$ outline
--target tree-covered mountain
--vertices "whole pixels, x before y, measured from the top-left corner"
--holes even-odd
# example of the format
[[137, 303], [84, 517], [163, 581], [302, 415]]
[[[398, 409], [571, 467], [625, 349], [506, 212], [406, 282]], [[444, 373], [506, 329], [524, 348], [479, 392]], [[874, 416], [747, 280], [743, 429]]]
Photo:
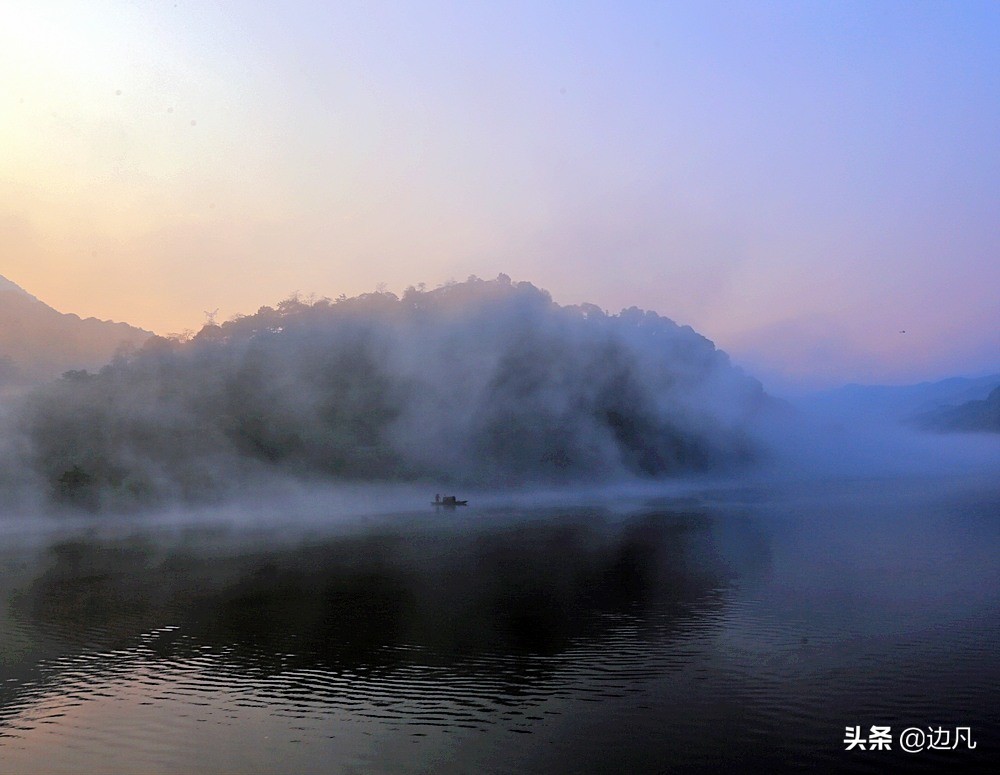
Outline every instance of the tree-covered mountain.
[[74, 314], [63, 314], [40, 301], [6, 278], [0, 277], [0, 385], [31, 383], [54, 378], [69, 370], [98, 368], [109, 361], [120, 348], [141, 346], [152, 333], [125, 324], [80, 317]]
[[544, 291], [502, 275], [496, 281], [470, 280], [427, 291], [409, 288], [401, 298], [387, 292], [308, 303], [296, 297], [220, 325], [207, 325], [189, 341], [153, 338], [134, 354], [119, 357], [95, 374], [78, 371], [33, 392], [16, 413], [18, 448], [19, 472], [7, 471], [7, 482], [30, 482], [56, 499], [88, 506], [127, 507], [166, 500], [215, 498], [251, 479], [277, 475], [304, 479], [425, 480], [500, 487], [543, 481], [590, 481], [629, 477], [654, 477], [735, 465], [754, 456], [748, 422], [767, 400], [760, 384], [729, 364], [728, 357], [704, 337], [657, 314], [632, 308], [611, 316], [592, 305], [560, 306]]

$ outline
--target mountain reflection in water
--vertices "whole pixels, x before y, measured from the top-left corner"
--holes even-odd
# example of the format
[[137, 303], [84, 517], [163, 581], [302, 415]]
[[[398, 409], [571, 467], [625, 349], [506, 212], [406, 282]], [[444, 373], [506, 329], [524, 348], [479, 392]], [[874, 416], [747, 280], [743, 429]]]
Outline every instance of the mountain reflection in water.
[[[330, 531], [258, 533], [201, 529], [70, 535], [41, 548], [8, 549], [0, 622], [0, 770], [18, 772], [176, 771], [197, 772], [656, 771], [731, 768], [741, 761], [786, 768], [796, 763], [870, 767], [873, 761], [843, 759], [843, 725], [899, 722], [900, 708], [921, 707], [919, 722], [976, 724], [982, 739], [991, 710], [976, 688], [984, 668], [995, 680], [997, 663], [982, 644], [996, 625], [970, 618], [950, 640], [917, 632], [886, 639], [885, 632], [847, 634], [831, 621], [832, 602], [823, 595], [795, 592], [796, 568], [782, 565], [810, 548], [789, 547], [774, 523], [719, 505], [700, 509], [655, 508], [627, 517], [585, 511], [478, 515], [476, 519], [406, 516]], [[917, 663], [934, 695], [896, 679]], [[948, 673], [937, 674], [940, 648], [952, 657]], [[925, 755], [915, 766], [931, 769], [940, 759]], [[795, 736], [777, 740], [777, 731], [791, 723]], [[975, 603], [995, 607], [995, 593]], [[816, 612], [795, 610], [806, 599]]]
[[181, 546], [163, 547], [147, 536], [115, 540], [72, 539], [48, 547], [46, 569], [15, 599], [14, 614], [44, 640], [118, 649], [169, 619], [179, 636], [155, 638], [159, 655], [170, 658], [183, 641], [228, 648], [230, 657], [267, 671], [267, 656], [282, 656], [274, 670], [287, 668], [288, 653], [302, 666], [389, 666], [413, 659], [405, 654], [414, 649], [442, 665], [457, 664], [476, 654], [551, 655], [587, 641], [599, 642], [617, 621], [643, 619], [653, 608], [664, 626], [672, 614], [693, 616], [718, 606], [709, 592], [719, 586], [723, 569], [698, 542], [708, 533], [708, 521], [700, 516], [649, 514], [615, 526], [565, 517], [472, 531], [419, 529], [411, 533], [382, 530], [371, 534], [304, 538], [295, 544], [261, 545], [231, 553], [216, 542], [215, 551], [199, 549], [198, 533], [189, 534]]

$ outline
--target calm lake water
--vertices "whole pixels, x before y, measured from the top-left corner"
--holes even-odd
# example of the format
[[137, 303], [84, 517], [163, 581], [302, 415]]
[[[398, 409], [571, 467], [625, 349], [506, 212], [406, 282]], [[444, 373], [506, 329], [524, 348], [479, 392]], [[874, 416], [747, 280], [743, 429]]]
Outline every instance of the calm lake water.
[[[6, 527], [0, 556], [0, 773], [178, 773], [464, 772], [473, 773], [821, 771], [990, 771], [997, 762], [1000, 674], [1000, 489], [994, 481], [921, 479], [718, 489], [624, 507], [476, 508], [330, 520], [328, 528], [289, 523], [279, 529], [74, 527], [48, 533]], [[969, 728], [976, 748], [903, 753], [898, 736], [906, 728]], [[891, 727], [892, 750], [845, 750], [846, 726], [868, 735], [872, 725]]]

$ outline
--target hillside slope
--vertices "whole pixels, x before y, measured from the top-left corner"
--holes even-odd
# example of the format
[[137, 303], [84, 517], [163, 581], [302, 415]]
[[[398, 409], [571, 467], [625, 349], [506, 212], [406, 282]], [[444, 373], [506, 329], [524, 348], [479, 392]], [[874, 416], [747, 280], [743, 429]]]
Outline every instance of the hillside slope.
[[987, 432], [1000, 433], [1000, 386], [998, 386], [983, 400], [972, 400], [956, 406], [939, 408], [919, 415], [914, 419], [916, 423], [926, 429], [944, 432]]
[[69, 370], [98, 368], [108, 362], [121, 347], [139, 347], [150, 337], [151, 333], [129, 325], [91, 318], [83, 319], [74, 314], [63, 314], [47, 305], [12, 282], [0, 276], [0, 384], [29, 383], [52, 379]]

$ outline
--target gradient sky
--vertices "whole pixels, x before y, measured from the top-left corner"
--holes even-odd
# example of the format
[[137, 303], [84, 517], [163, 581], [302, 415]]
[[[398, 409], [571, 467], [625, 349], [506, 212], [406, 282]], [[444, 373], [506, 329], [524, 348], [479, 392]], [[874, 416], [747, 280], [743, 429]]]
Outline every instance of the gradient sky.
[[633, 2], [192, 2], [7, 0], [0, 9], [0, 273], [62, 311], [126, 321], [166, 334], [200, 326], [211, 309], [222, 319], [274, 303], [294, 291], [329, 296], [444, 282], [504, 272], [548, 289], [559, 303], [593, 302], [612, 312], [636, 304], [695, 327], [772, 387], [819, 386], [849, 382], [902, 382], [1000, 370], [1000, 4], [960, 2]]

